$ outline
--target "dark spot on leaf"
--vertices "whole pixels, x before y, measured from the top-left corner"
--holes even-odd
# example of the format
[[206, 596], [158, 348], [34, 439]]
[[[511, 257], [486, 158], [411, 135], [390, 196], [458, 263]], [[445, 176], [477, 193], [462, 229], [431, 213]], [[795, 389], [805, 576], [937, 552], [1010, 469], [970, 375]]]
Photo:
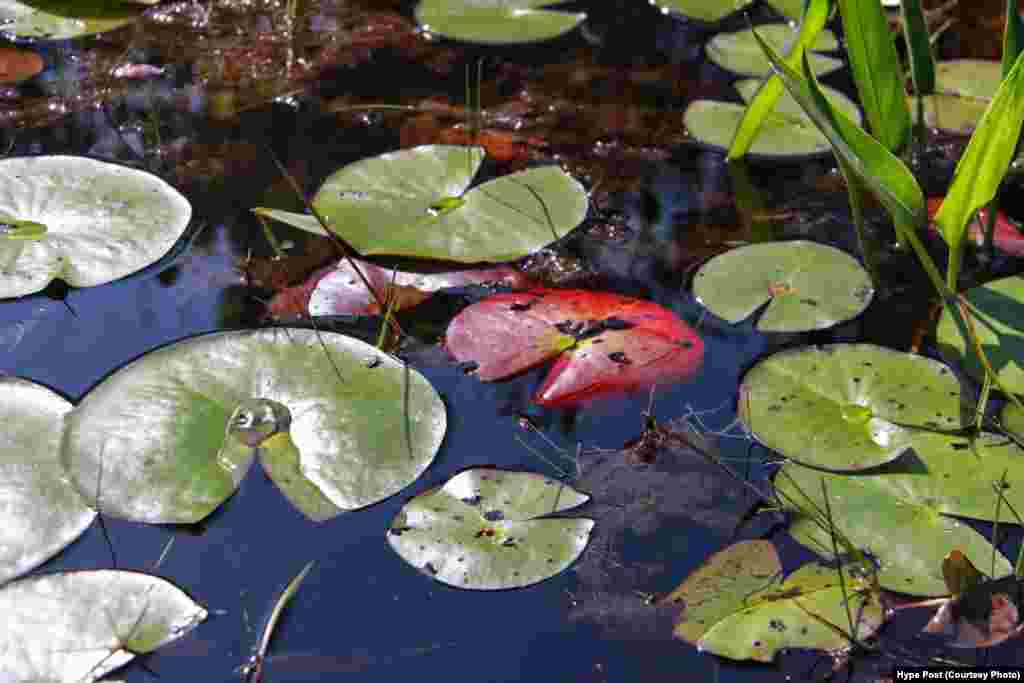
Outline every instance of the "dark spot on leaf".
[[801, 302], [807, 305], [812, 306], [816, 306], [818, 305], [817, 301], [813, 299], [805, 298], [806, 299], [801, 299]]
[[861, 378], [859, 377], [853, 377], [853, 381], [856, 383], [857, 383], [861, 382]]
[[515, 548], [518, 546], [514, 539], [509, 538], [504, 540], [501, 544], [502, 547]]
[[969, 446], [969, 444], [965, 442], [958, 442], [956, 443], [951, 443], [950, 446], [953, 450], [960, 451], [967, 449]]
[[505, 517], [501, 510], [490, 510], [484, 514], [484, 518], [489, 521], [499, 521], [504, 519]]
[[462, 499], [462, 502], [468, 505], [472, 506], [476, 506], [480, 504], [481, 500], [481, 496], [476, 494], [474, 497]]

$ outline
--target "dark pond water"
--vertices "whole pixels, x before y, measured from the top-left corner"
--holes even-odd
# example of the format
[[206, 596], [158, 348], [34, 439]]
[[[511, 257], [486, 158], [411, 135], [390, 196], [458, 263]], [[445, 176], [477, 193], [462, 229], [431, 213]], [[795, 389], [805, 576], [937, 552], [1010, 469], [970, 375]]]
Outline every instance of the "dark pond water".
[[[264, 302], [330, 259], [329, 244], [276, 224], [276, 239], [292, 243], [287, 258], [276, 263], [250, 206], [300, 207], [275, 169], [274, 154], [309, 192], [344, 163], [404, 146], [451, 140], [459, 130], [467, 66], [483, 58], [483, 124], [504, 142], [507, 156], [486, 169], [493, 174], [555, 156], [586, 181], [599, 208], [583, 227], [530, 263], [551, 281], [625, 293], [657, 302], [700, 328], [708, 353], [698, 376], [656, 394], [652, 413], [661, 424], [699, 413], [708, 430], [728, 430], [735, 416], [736, 388], [744, 369], [772, 349], [796, 342], [865, 339], [904, 348], [927, 309], [897, 262], [892, 276], [909, 294], [874, 305], [861, 319], [824, 334], [765, 339], [748, 325], [729, 326], [706, 317], [687, 289], [687, 274], [700, 260], [762, 228], [783, 236], [810, 235], [853, 250], [843, 195], [823, 188], [832, 170], [827, 160], [747, 168], [753, 199], [716, 153], [687, 142], [680, 115], [689, 99], [726, 92], [728, 74], [703, 61], [701, 46], [708, 34], [640, 2], [578, 3], [591, 14], [583, 29], [539, 47], [469, 48], [416, 34], [407, 3], [301, 2], [291, 33], [283, 28], [285, 2], [167, 2], [137, 24], [104, 36], [38, 46], [47, 69], [31, 81], [4, 89], [2, 142], [7, 154], [83, 154], [151, 169], [183, 189], [195, 207], [191, 238], [154, 266], [112, 284], [0, 302], [0, 371], [44, 383], [76, 402], [106, 374], [152, 349], [202, 332], [267, 324]], [[484, 293], [470, 289], [444, 294], [402, 319], [425, 338], [408, 342], [401, 353], [434, 384], [447, 403], [449, 428], [436, 462], [411, 487], [389, 500], [316, 526], [293, 509], [257, 467], [250, 470], [238, 493], [198, 529], [172, 529], [106, 520], [116, 561], [97, 526], [42, 569], [152, 567], [170, 538], [174, 543], [157, 571], [210, 608], [214, 616], [181, 642], [145, 660], [163, 680], [236, 680], [280, 591], [309, 559], [317, 562], [275, 633], [266, 680], [638, 681], [803, 679], [828, 673], [830, 659], [787, 654], [777, 666], [747, 666], [724, 662], [671, 639], [672, 617], [648, 605], [647, 595], [668, 592], [712, 552], [728, 544], [750, 501], [733, 482], [683, 449], [664, 449], [662, 465], [616, 465], [609, 452], [641, 434], [649, 396], [614, 399], [575, 411], [542, 411], [529, 402], [545, 370], [491, 385], [464, 374], [436, 341], [453, 313]], [[403, 502], [469, 466], [485, 464], [559, 474], [536, 450], [564, 468], [580, 447], [581, 486], [596, 495], [587, 513], [598, 519], [598, 532], [578, 567], [528, 589], [490, 592], [457, 591], [432, 581], [396, 558], [384, 534]], [[763, 455], [734, 428], [718, 440], [724, 458], [759, 481]], [[743, 527], [738, 538], [774, 533], [789, 568], [809, 557], [774, 528], [774, 517]], [[419, 104], [430, 101], [434, 109], [411, 113], [341, 111], [362, 103]], [[366, 321], [331, 319], [319, 326], [373, 339], [375, 327]], [[162, 73], [137, 80], [109, 76], [122, 62], [163, 67]], [[876, 659], [853, 674], [871, 681], [889, 665]], [[1012, 644], [997, 649], [997, 661], [1023, 661]], [[144, 667], [132, 664], [124, 674], [129, 682], [149, 679]], [[895, 639], [910, 643], [917, 620]], [[538, 431], [523, 428], [522, 415], [530, 416]], [[755, 4], [754, 19], [769, 15]]]

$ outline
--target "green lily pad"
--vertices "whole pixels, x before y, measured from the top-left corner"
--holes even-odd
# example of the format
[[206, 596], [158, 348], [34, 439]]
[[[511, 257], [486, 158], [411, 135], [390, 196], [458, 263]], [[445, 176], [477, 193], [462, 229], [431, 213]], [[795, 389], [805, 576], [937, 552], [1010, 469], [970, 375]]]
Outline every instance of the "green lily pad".
[[425, 31], [461, 41], [490, 44], [526, 43], [547, 40], [571, 31], [586, 18], [586, 14], [539, 8], [560, 3], [564, 0], [422, 0], [415, 10], [416, 19]]
[[[765, 119], [749, 153], [756, 156], [774, 157], [790, 157], [831, 153], [831, 147], [827, 139], [788, 92], [783, 92], [775, 108]], [[700, 142], [711, 147], [724, 150], [729, 147], [746, 107], [737, 103], [711, 100], [694, 100], [684, 114], [684, 124], [691, 135]], [[837, 90], [823, 85], [822, 89], [831, 103], [848, 115], [859, 124], [862, 119], [860, 111], [855, 103]], [[751, 101], [762, 83], [759, 79], [742, 79], [734, 84], [746, 103]]]
[[[781, 564], [772, 543], [764, 541], [745, 541], [733, 545], [714, 555], [663, 601], [670, 604], [682, 602], [685, 606], [674, 631], [677, 637], [695, 645], [703, 651], [738, 660], [772, 661], [780, 650], [787, 648], [817, 649], [831, 652], [848, 648], [851, 644], [844, 634], [850, 630], [843, 589], [835, 569], [812, 563], [803, 565], [783, 581]], [[884, 610], [877, 595], [865, 581], [844, 570], [847, 591], [859, 641], [874, 634], [885, 620]]]
[[14, 0], [0, 0], [0, 31], [16, 38], [52, 40], [63, 40], [111, 30], [126, 25], [142, 15], [139, 9], [123, 4], [111, 3], [106, 0], [33, 0], [29, 2]]
[[[712, 0], [657, 0], [652, 3], [664, 10], [676, 12], [689, 18], [708, 23], [715, 23], [751, 4], [749, 0], [737, 0], [733, 2], [724, 2]], [[800, 19], [802, 12], [802, 0], [768, 0], [768, 4], [779, 13], [796, 20]]]
[[[705, 49], [709, 59], [724, 69], [742, 75], [763, 77], [771, 74], [771, 67], [750, 28], [736, 32], [718, 34], [708, 42]], [[807, 55], [808, 60], [815, 75], [821, 76], [841, 68], [844, 64], [842, 60], [817, 53], [825, 51], [834, 51], [839, 49], [838, 42], [832, 32], [826, 29], [821, 31]], [[796, 38], [796, 30], [787, 24], [781, 23], [756, 25], [756, 30], [763, 40], [779, 53], [784, 53], [789, 42]]]
[[[878, 474], [837, 475], [819, 472], [794, 464], [786, 464], [775, 478], [776, 490], [787, 508], [825, 511], [822, 480], [828, 493], [833, 525], [854, 545], [868, 552], [878, 562], [878, 579], [881, 586], [890, 590], [919, 595], [941, 595], [947, 593], [941, 562], [952, 549], [959, 549], [976, 565], [989, 569], [995, 556], [995, 576], [1003, 576], [1013, 571], [1009, 561], [982, 536], [965, 523], [944, 514], [956, 502], [965, 502], [968, 496], [960, 494], [958, 488], [976, 476], [972, 467], [983, 459], [970, 452], [955, 451], [945, 457], [960, 456], [961, 464], [944, 469], [935, 466], [940, 460], [934, 456], [922, 459], [925, 464]], [[790, 528], [791, 535], [799, 542], [826, 557], [832, 557], [832, 536], [813, 518], [798, 513]], [[990, 506], [989, 516], [995, 509], [995, 494], [986, 475], [976, 477], [980, 483], [973, 488], [988, 486], [988, 494], [975, 504]], [[961, 488], [965, 493], [972, 488], [968, 485]], [[1024, 490], [1023, 480], [1015, 486]]]
[[[497, 262], [518, 259], [564, 236], [584, 219], [588, 208], [587, 194], [580, 183], [556, 166], [542, 166], [503, 176], [468, 189], [484, 157], [482, 148], [441, 145], [429, 145], [389, 153], [349, 164], [330, 176], [314, 197], [313, 205], [332, 229], [362, 255], [389, 255], [466, 262]], [[324, 232], [312, 216], [256, 207], [254, 212], [320, 235]]]
[[0, 681], [45, 681], [49, 683], [91, 683], [135, 658], [181, 638], [206, 619], [208, 612], [177, 587], [162, 578], [137, 572], [113, 570], [96, 570], [32, 576], [11, 583], [0, 589], [0, 610], [4, 615], [5, 628], [0, 633]]
[[46, 561], [80, 536], [92, 522], [96, 513], [86, 504], [70, 482], [60, 462], [60, 448], [64, 416], [73, 407], [68, 401], [43, 386], [15, 377], [0, 377], [0, 421], [4, 426], [0, 439], [0, 571], [0, 583], [21, 575]]
[[949, 368], [932, 359], [867, 344], [838, 344], [820, 347], [805, 347], [777, 353], [758, 363], [746, 374], [740, 388], [739, 413], [744, 424], [762, 444], [799, 463], [826, 470], [845, 472], [875, 467], [893, 460], [910, 448], [915, 428], [954, 430], [964, 427], [961, 410], [961, 386]]
[[[1014, 276], [993, 281], [967, 291], [965, 297], [973, 308], [974, 329], [990, 364], [1007, 390], [1016, 393], [1024, 393], [1024, 294], [1024, 277]], [[973, 349], [967, 355], [965, 343], [952, 317], [944, 311], [937, 326], [936, 335], [939, 346], [945, 356], [961, 364], [967, 372], [980, 381], [984, 378], [984, 370]]]
[[[945, 93], [924, 96], [923, 101], [924, 122], [928, 127], [969, 136], [977, 126], [982, 116], [988, 107], [990, 100], [974, 97], [969, 97]], [[913, 119], [917, 122], [917, 98], [909, 95], [907, 99]]]
[[695, 275], [693, 285], [696, 299], [717, 316], [731, 323], [741, 322], [768, 304], [757, 325], [758, 330], [764, 332], [797, 332], [831, 327], [859, 315], [870, 303], [874, 291], [869, 274], [853, 257], [831, 246], [805, 241], [791, 241], [748, 245], [723, 253], [704, 264]]
[[936, 92], [989, 100], [993, 98], [1002, 78], [1002, 69], [1000, 61], [996, 60], [959, 59], [955, 60], [941, 61], [936, 63]]
[[12, 157], [0, 160], [0, 298], [21, 296], [39, 291], [57, 277], [76, 287], [94, 286], [119, 279], [154, 262], [164, 255], [185, 231], [191, 216], [191, 204], [170, 185], [150, 173], [88, 158], [69, 156]]
[[299, 510], [316, 521], [375, 503], [396, 493], [417, 478], [431, 462], [443, 438], [446, 422], [443, 403], [428, 382], [417, 372], [371, 346], [345, 335], [288, 328], [217, 333], [185, 340], [147, 354], [102, 380], [67, 417], [62, 458], [79, 490], [90, 501], [96, 501], [99, 485], [99, 508], [105, 513], [135, 521], [190, 523], [204, 518], [233, 493], [255, 454], [259, 453], [269, 476]]
[[589, 497], [560, 482], [538, 474], [487, 468], [475, 468], [458, 473], [443, 486], [432, 489], [410, 500], [397, 515], [387, 535], [391, 547], [409, 564], [436, 580], [456, 587], [480, 590], [493, 590], [527, 586], [556, 575], [571, 565], [586, 547], [594, 522], [584, 518], [551, 518], [542, 516], [565, 511], [584, 503]]

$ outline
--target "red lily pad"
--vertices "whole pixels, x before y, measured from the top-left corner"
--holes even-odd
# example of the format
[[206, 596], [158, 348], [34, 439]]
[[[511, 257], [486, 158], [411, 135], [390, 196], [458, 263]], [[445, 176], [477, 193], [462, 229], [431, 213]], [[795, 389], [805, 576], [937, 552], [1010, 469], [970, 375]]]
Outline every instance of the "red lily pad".
[[563, 407], [656, 385], [662, 386], [688, 378], [698, 370], [703, 359], [703, 343], [696, 331], [669, 311], [653, 303], [614, 294], [576, 290], [533, 289], [527, 292], [496, 295], [464, 309], [449, 325], [445, 346], [459, 361], [476, 363], [475, 375], [484, 382], [507, 378], [558, 356], [557, 360], [533, 400], [546, 407]]
[[[1002, 211], [997, 211], [993, 238], [996, 247], [1009, 254], [1018, 257], [1024, 257], [1024, 235], [1010, 219]], [[978, 218], [970, 222], [969, 231], [970, 239], [974, 244], [979, 246], [983, 244], [983, 226], [987, 224], [988, 216], [988, 210], [984, 208], [978, 211]], [[944, 197], [935, 197], [927, 199], [929, 218], [934, 217], [942, 203]], [[934, 224], [931, 229], [935, 230]]]
[[[344, 259], [334, 266], [316, 271], [304, 283], [283, 289], [271, 301], [269, 309], [272, 316], [278, 318], [294, 315], [378, 315], [382, 313], [379, 305], [348, 261]], [[519, 288], [533, 287], [536, 283], [523, 273], [509, 266], [438, 273], [417, 273], [391, 270], [365, 261], [355, 260], [356, 264], [381, 301], [396, 297], [393, 310], [400, 310], [414, 306], [428, 299], [432, 293], [447, 288], [490, 283]]]

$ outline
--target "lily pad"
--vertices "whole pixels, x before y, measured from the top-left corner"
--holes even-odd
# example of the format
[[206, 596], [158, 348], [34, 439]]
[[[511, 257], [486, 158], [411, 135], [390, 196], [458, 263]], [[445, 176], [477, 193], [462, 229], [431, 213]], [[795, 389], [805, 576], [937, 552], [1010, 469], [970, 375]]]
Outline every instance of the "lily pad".
[[[749, 0], [736, 0], [736, 2], [720, 2], [705, 0], [657, 0], [652, 3], [665, 10], [677, 12], [689, 18], [708, 23], [715, 23], [735, 13], [750, 4]], [[792, 19], [799, 20], [802, 13], [802, 0], [768, 0], [768, 4], [778, 12]]]
[[[944, 93], [924, 96], [923, 101], [924, 121], [928, 127], [963, 135], [970, 135], [977, 126], [982, 116], [988, 107], [989, 100], [973, 97], [968, 97]], [[917, 122], [917, 99], [910, 95], [907, 99], [913, 119]]]
[[461, 41], [489, 44], [529, 43], [551, 39], [572, 30], [586, 18], [586, 13], [544, 9], [539, 8], [558, 4], [565, 0], [422, 0], [416, 9], [415, 15], [423, 30]]
[[959, 59], [957, 60], [940, 61], [936, 63], [936, 92], [975, 98], [992, 99], [1002, 79], [1002, 68], [999, 60]]
[[101, 511], [122, 518], [155, 523], [194, 523], [209, 514], [234, 491], [258, 451], [269, 476], [304, 514], [318, 521], [383, 500], [405, 487], [426, 470], [441, 442], [446, 424], [443, 402], [421, 374], [365, 343], [343, 335], [302, 329], [275, 328], [213, 334], [185, 340], [152, 352], [118, 370], [92, 389], [68, 416], [63, 447], [64, 462], [86, 500], [95, 501], [99, 482]]
[[[817, 649], [831, 652], [848, 648], [851, 644], [844, 634], [850, 630], [844, 594], [836, 569], [813, 563], [803, 565], [783, 581], [781, 564], [773, 546], [765, 541], [745, 541], [729, 547], [713, 556], [663, 601], [667, 603], [681, 603], [685, 606], [674, 632], [677, 637], [695, 645], [701, 650], [738, 660], [772, 661], [780, 650], [787, 648]], [[844, 570], [850, 612], [856, 621], [857, 641], [874, 634], [884, 621], [884, 610], [877, 594], [867, 582]]]
[[[705, 49], [709, 59], [722, 68], [742, 75], [763, 77], [771, 74], [771, 67], [753, 34], [752, 28], [736, 32], [718, 34], [708, 42]], [[834, 51], [839, 49], [838, 42], [832, 32], [825, 28], [819, 35], [806, 55], [815, 75], [821, 76], [841, 68], [844, 64], [842, 60], [818, 53], [826, 51]], [[764, 40], [779, 53], [784, 53], [789, 42], [796, 38], [796, 30], [787, 24], [781, 23], [771, 23], [753, 27]]]
[[839, 344], [820, 347], [805, 347], [777, 353], [758, 363], [746, 374], [740, 388], [739, 412], [742, 422], [762, 444], [797, 462], [826, 470], [842, 472], [872, 468], [894, 460], [911, 447], [915, 428], [950, 430], [963, 428], [960, 383], [947, 366], [931, 359], [868, 344]]
[[[989, 361], [1004, 386], [1010, 391], [1016, 393], [1024, 393], [1024, 294], [1024, 277], [1012, 276], [987, 283], [969, 290], [964, 295], [972, 307], [974, 330]], [[944, 355], [961, 364], [967, 372], [980, 381], [984, 378], [984, 370], [973, 349], [967, 354], [964, 340], [951, 316], [944, 311], [938, 324], [936, 332], [937, 341]]]
[[[878, 474], [837, 475], [819, 472], [793, 464], [785, 465], [775, 479], [776, 489], [787, 507], [824, 511], [822, 484], [824, 480], [835, 527], [856, 546], [869, 552], [878, 564], [879, 583], [889, 590], [920, 595], [941, 595], [946, 592], [945, 579], [941, 569], [943, 559], [952, 548], [960, 549], [976, 566], [991, 567], [994, 549], [988, 541], [965, 523], [946, 515], [991, 518], [996, 508], [996, 496], [991, 486], [1009, 469], [1007, 496], [1015, 506], [1024, 499], [1024, 473], [1018, 463], [1024, 453], [1004, 440], [985, 436], [973, 449], [964, 438], [931, 434], [924, 437], [932, 442], [915, 442], [914, 459], [899, 468], [896, 463]], [[800, 513], [789, 529], [795, 539], [826, 557], [832, 556], [832, 538], [815, 520]], [[996, 553], [996, 576], [1011, 573], [1011, 563], [1000, 553]]]
[[[783, 92], [775, 108], [765, 119], [752, 145], [749, 153], [756, 156], [773, 157], [790, 157], [831, 153], [830, 143], [813, 122], [788, 92]], [[724, 150], [729, 147], [746, 107], [737, 103], [712, 100], [696, 100], [691, 102], [684, 114], [684, 123], [689, 133], [700, 142], [711, 147]], [[860, 111], [856, 104], [840, 92], [826, 86], [821, 86], [830, 102], [859, 124], [862, 119]], [[734, 84], [746, 103], [751, 101], [762, 83], [759, 79], [743, 79]]]
[[64, 40], [81, 36], [113, 30], [133, 21], [142, 14], [139, 10], [125, 4], [111, 3], [106, 0], [33, 0], [29, 2], [14, 0], [0, 0], [0, 31], [14, 38], [53, 40]]
[[45, 681], [49, 683], [91, 683], [135, 658], [181, 638], [206, 619], [208, 611], [165, 579], [137, 572], [113, 570], [95, 570], [33, 576], [13, 582], [0, 589], [0, 610], [4, 615], [5, 628], [0, 633], [0, 681]]
[[586, 547], [594, 522], [584, 518], [549, 518], [544, 516], [575, 508], [590, 498], [561, 482], [538, 474], [487, 468], [474, 468], [457, 474], [441, 487], [432, 489], [410, 500], [397, 515], [387, 535], [391, 547], [408, 563], [436, 580], [456, 587], [480, 590], [515, 588], [534, 584], [562, 572], [576, 560]]
[[874, 292], [870, 276], [855, 258], [834, 247], [807, 241], [789, 241], [747, 245], [724, 253], [705, 263], [695, 275], [693, 285], [696, 299], [717, 316], [731, 323], [738, 323], [768, 304], [757, 325], [758, 330], [764, 332], [796, 332], [828, 328], [857, 316], [869, 305]]
[[164, 255], [185, 231], [191, 216], [191, 204], [170, 185], [150, 173], [88, 158], [69, 156], [12, 157], [0, 160], [0, 298], [20, 296], [39, 291], [57, 277], [76, 287], [94, 286], [119, 279], [154, 262]]
[[538, 404], [551, 407], [574, 405], [586, 400], [651, 386], [671, 384], [691, 376], [699, 369], [703, 359], [703, 342], [695, 331], [669, 311], [653, 303], [608, 293], [577, 290], [536, 289], [521, 293], [498, 294], [468, 307], [452, 320], [447, 331], [446, 346], [460, 362], [474, 362], [476, 376], [483, 381], [493, 381], [519, 373], [552, 358], [559, 357], [533, 400]]
[[0, 583], [25, 573], [44, 562], [79, 537], [92, 522], [96, 513], [86, 504], [69, 480], [60, 462], [60, 448], [64, 416], [73, 407], [68, 401], [43, 386], [15, 377], [0, 377], [0, 421], [4, 426], [0, 438], [0, 566]]
[[[556, 166], [541, 166], [503, 176], [468, 189], [484, 157], [481, 147], [429, 145], [389, 153], [349, 164], [330, 176], [314, 197], [313, 205], [330, 227], [362, 255], [389, 255], [466, 262], [497, 262], [518, 259], [562, 237], [584, 220], [588, 207], [588, 197], [581, 184]], [[323, 234], [322, 228], [313, 216], [257, 207], [252, 211], [308, 231]]]

